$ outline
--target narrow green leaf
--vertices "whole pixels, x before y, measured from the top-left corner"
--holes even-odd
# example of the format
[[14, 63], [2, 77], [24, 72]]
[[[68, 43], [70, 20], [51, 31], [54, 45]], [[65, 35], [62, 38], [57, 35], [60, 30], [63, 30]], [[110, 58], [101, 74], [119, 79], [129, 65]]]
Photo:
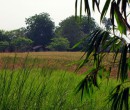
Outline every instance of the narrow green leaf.
[[120, 5], [121, 0], [117, 0], [117, 5]]
[[96, 5], [99, 12], [100, 12], [99, 6], [99, 2], [101, 1], [93, 0], [92, 1], [93, 12], [94, 10], [95, 12], [95, 5]]
[[99, 12], [100, 12], [99, 3], [100, 5], [100, 0], [96, 1], [98, 0], [95, 0], [96, 5]]
[[125, 20], [127, 19], [126, 14], [126, 13], [127, 2], [129, 1], [126, 0], [122, 0], [122, 4], [121, 9], [122, 14], [124, 14]]
[[77, 16], [77, 4], [78, 0], [76, 0], [75, 3], [75, 16]]
[[95, 0], [92, 0], [93, 11], [94, 10], [95, 12]]
[[81, 20], [82, 12], [82, 0], [80, 0], [80, 18]]
[[91, 15], [89, 4], [89, 0], [84, 0], [85, 8], [85, 13], [87, 11], [88, 16], [92, 16]]
[[118, 28], [121, 34], [125, 34], [126, 36], [126, 29], [127, 31], [126, 26], [124, 22], [124, 19], [119, 11], [119, 9], [117, 5], [115, 4], [114, 3], [115, 8], [114, 9], [114, 13], [118, 26]]
[[123, 95], [124, 101], [124, 105], [126, 110], [129, 110], [129, 88], [126, 88], [124, 91], [124, 95], [123, 93], [124, 97]]
[[102, 51], [106, 50], [109, 46], [113, 46], [111, 45], [116, 42], [119, 38], [114, 36], [115, 37], [111, 37], [103, 46], [101, 51]]
[[114, 25], [115, 27], [114, 20], [114, 0], [111, 4], [110, 13], [111, 22], [113, 27], [113, 33], [114, 31]]
[[100, 21], [100, 23], [106, 14], [110, 4], [111, 0], [106, 0], [106, 2], [104, 6], [101, 14]]
[[113, 64], [115, 64], [117, 57], [119, 53], [119, 49], [116, 51], [115, 51], [113, 59]]
[[127, 80], [128, 75], [127, 71], [128, 67], [127, 62], [127, 48], [128, 50], [127, 45], [125, 45], [122, 49], [121, 58], [122, 56], [121, 61], [121, 66], [120, 68], [121, 70], [120, 74], [120, 78], [123, 82], [126, 78]]

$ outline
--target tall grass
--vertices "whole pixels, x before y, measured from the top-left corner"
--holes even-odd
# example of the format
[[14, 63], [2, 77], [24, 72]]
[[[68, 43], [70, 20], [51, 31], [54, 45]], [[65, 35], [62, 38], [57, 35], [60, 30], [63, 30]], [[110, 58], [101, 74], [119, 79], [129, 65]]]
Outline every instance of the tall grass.
[[[56, 70], [52, 68], [48, 68], [42, 67], [38, 68], [36, 65], [37, 59], [34, 59], [30, 66], [30, 61], [28, 57], [25, 58], [20, 68], [16, 68], [13, 66], [10, 68], [8, 64], [8, 61], [10, 61], [10, 57], [6, 57], [3, 62], [5, 62], [3, 67], [0, 71], [0, 110], [52, 110], [109, 110], [109, 106], [105, 101], [106, 98], [108, 93], [116, 83], [115, 82], [114, 80], [111, 80], [110, 85], [106, 86], [107, 81], [104, 81], [101, 85], [101, 89], [99, 90], [95, 90], [95, 92], [92, 97], [88, 98], [85, 97], [82, 102], [79, 95], [81, 94], [75, 94], [75, 89], [77, 85], [81, 80], [84, 76], [84, 75], [75, 74], [70, 72], [68, 72], [61, 70]], [[15, 56], [11, 65], [15, 65], [16, 61], [17, 61], [17, 57]]]

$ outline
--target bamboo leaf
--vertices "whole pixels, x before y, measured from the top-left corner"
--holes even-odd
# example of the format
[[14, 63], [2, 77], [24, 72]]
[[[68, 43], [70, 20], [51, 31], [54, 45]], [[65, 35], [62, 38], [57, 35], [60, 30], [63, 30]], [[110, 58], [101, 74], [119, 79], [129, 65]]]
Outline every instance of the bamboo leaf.
[[122, 85], [126, 83], [122, 83], [118, 85], [111, 91], [109, 96], [107, 100], [110, 102], [112, 102], [111, 109], [112, 110], [123, 110], [124, 106], [125, 108], [125, 110], [129, 110], [128, 102], [129, 98], [129, 86], [127, 87], [128, 86], [124, 87], [126, 86]]
[[126, 9], [127, 5], [126, 7], [128, 1], [126, 0], [122, 0], [121, 12], [124, 14], [125, 19], [127, 19], [126, 14]]
[[106, 2], [104, 6], [101, 14], [100, 21], [100, 23], [106, 14], [110, 4], [111, 0], [106, 0]]
[[121, 65], [119, 69], [121, 69], [120, 74], [120, 78], [123, 82], [126, 78], [127, 80], [128, 75], [127, 71], [128, 67], [127, 60], [127, 45], [124, 45], [123, 49], [122, 47], [121, 60]]
[[78, 0], [76, 0], [75, 3], [75, 16], [77, 16], [77, 4]]
[[88, 16], [92, 16], [91, 15], [89, 4], [89, 1], [88, 0], [84, 0], [85, 8], [85, 13], [87, 11]]
[[124, 91], [123, 96], [125, 109], [128, 110], [129, 110], [129, 102], [128, 104], [129, 100], [129, 88], [126, 88]]
[[117, 5], [115, 3], [114, 5], [114, 13], [118, 26], [118, 28], [121, 34], [125, 34], [126, 36], [126, 26], [124, 20], [124, 19], [119, 11], [119, 9]]
[[94, 10], [95, 12], [95, 0], [92, 0], [93, 11]]
[[95, 12], [95, 5], [96, 5], [99, 12], [100, 12], [99, 6], [99, 2], [101, 1], [93, 0], [92, 1], [93, 12], [94, 10]]
[[111, 4], [110, 13], [111, 22], [113, 27], [113, 33], [114, 31], [114, 25], [115, 27], [114, 20], [114, 0]]
[[119, 7], [119, 5], [121, 1], [122, 0], [117, 0], [117, 4]]
[[82, 0], [80, 0], [80, 18], [81, 20], [82, 12]]

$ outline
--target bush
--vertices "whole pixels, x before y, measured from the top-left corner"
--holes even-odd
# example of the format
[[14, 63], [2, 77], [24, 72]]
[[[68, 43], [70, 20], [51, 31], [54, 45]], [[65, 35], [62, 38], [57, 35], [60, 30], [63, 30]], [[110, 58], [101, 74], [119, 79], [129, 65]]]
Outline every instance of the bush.
[[53, 51], [65, 51], [69, 49], [70, 44], [67, 38], [61, 37], [56, 37], [54, 38], [53, 38], [51, 43], [47, 46], [47, 48]]
[[12, 41], [12, 45], [15, 47], [15, 50], [20, 51], [27, 51], [33, 42], [31, 39], [23, 37], [19, 37], [15, 39]]
[[2, 52], [6, 50], [9, 46], [9, 43], [6, 41], [1, 41], [0, 44], [0, 52]]

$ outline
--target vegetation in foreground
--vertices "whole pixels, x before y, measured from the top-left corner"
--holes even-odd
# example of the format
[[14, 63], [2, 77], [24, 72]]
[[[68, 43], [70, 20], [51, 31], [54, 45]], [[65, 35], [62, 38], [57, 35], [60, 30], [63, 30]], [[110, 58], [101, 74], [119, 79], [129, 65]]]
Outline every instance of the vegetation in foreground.
[[1, 84], [0, 89], [0, 108], [1, 110], [5, 110], [9, 109], [10, 110], [16, 110], [25, 109], [30, 110], [37, 109], [37, 110], [41, 109], [46, 110], [73, 110], [77, 109], [78, 110], [82, 110], [86, 109], [90, 110], [94, 109], [95, 110], [103, 109], [105, 110], [109, 109], [109, 108], [108, 104], [106, 107], [106, 102], [104, 102], [106, 98], [106, 94], [110, 91], [114, 84], [112, 79], [110, 86], [106, 86], [106, 82], [105, 80], [102, 84], [102, 88], [99, 90], [101, 91], [97, 90], [96, 91], [92, 97], [82, 101], [81, 100], [80, 94], [76, 94], [75, 89], [80, 80], [84, 77], [84, 75], [80, 76], [72, 73], [59, 70], [55, 70], [43, 68], [38, 69], [27, 68], [24, 67], [24, 66], [20, 69], [14, 70], [10, 70], [6, 69], [6, 64], [4, 70], [3, 68], [0, 72], [0, 79], [1, 77], [0, 84]]
[[[0, 79], [1, 77], [0, 84], [1, 84], [0, 89], [0, 109], [3, 110], [15, 110], [24, 109], [31, 110], [35, 109], [40, 110], [38, 109], [47, 110], [99, 110], [109, 110], [110, 108], [109, 104], [105, 101], [107, 99], [107, 95], [113, 88], [116, 83], [114, 79], [111, 79], [109, 83], [105, 80], [101, 83], [100, 84], [101, 88], [97, 89], [96, 87], [94, 93], [91, 97], [85, 96], [83, 98], [81, 102], [81, 98], [80, 93], [76, 94], [77, 86], [82, 79], [84, 79], [85, 75], [86, 74], [77, 74], [72, 72], [68, 72], [64, 70], [60, 70], [55, 68], [43, 67], [45, 66], [41, 67], [36, 66], [40, 60], [38, 60], [34, 58], [30, 60], [30, 57], [23, 57], [23, 63], [21, 64], [19, 68], [15, 68], [15, 65], [20, 58], [22, 58], [20, 55], [22, 56], [24, 55], [19, 53], [19, 56], [19, 57], [13, 57], [13, 55], [9, 57], [5, 56], [3, 60], [4, 60], [3, 66], [0, 71]], [[12, 66], [10, 69], [10, 64], [12, 64]], [[65, 57], [62, 56], [64, 61]], [[32, 53], [35, 54], [36, 56], [36, 53]]]

